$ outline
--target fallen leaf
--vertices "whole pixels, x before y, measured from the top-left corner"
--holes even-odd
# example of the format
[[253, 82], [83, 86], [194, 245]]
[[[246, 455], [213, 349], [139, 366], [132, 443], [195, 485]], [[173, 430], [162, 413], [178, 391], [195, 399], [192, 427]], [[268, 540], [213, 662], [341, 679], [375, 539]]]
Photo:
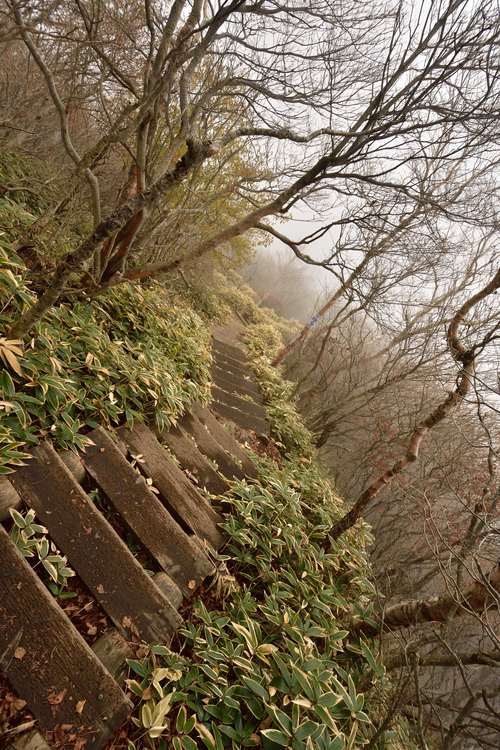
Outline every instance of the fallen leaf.
[[22, 647], [17, 647], [14, 652], [14, 657], [19, 660], [23, 659], [26, 653], [26, 649]]
[[84, 707], [86, 703], [86, 699], [79, 700], [76, 704], [75, 708], [77, 713], [81, 715], [83, 711]]
[[32, 728], [35, 724], [35, 720], [29, 720], [18, 725], [6, 731], [4, 735], [10, 735], [21, 734]]
[[22, 375], [22, 371], [21, 367], [17, 358], [13, 352], [6, 348], [2, 348], [1, 353], [5, 363], [13, 369], [17, 374]]
[[67, 689], [64, 689], [57, 693], [55, 692], [49, 693], [48, 698], [48, 702], [52, 705], [57, 705], [61, 703], [66, 695]]

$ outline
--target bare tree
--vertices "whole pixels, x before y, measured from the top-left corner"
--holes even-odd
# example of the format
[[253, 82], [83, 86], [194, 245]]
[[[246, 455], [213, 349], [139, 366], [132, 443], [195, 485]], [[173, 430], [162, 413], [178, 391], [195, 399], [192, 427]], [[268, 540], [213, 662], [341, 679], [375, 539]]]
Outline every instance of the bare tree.
[[447, 341], [449, 352], [460, 368], [457, 384], [453, 391], [423, 420], [416, 425], [411, 434], [405, 455], [374, 480], [369, 485], [355, 502], [350, 510], [336, 523], [331, 532], [332, 539], [336, 539], [355, 523], [378, 493], [409, 465], [418, 459], [421, 445], [427, 433], [447, 417], [449, 413], [463, 401], [472, 388], [474, 379], [476, 360], [485, 347], [498, 337], [499, 322], [498, 317], [477, 342], [466, 347], [459, 339], [459, 329], [465, 322], [467, 317], [474, 307], [496, 293], [500, 286], [500, 269], [498, 269], [490, 281], [481, 289], [463, 303], [450, 322], [447, 332]]
[[[165, 17], [160, 3], [132, 4], [125, 24], [115, 6], [79, 2], [71, 9], [61, 2], [47, 15], [16, 0], [8, 0], [8, 29], [16, 30], [43, 76], [59, 120], [61, 143], [76, 172], [87, 181], [94, 229], [59, 262], [36, 304], [18, 321], [12, 333], [22, 336], [71, 284], [94, 295], [118, 283], [173, 272], [252, 230], [268, 231], [263, 219], [288, 213], [300, 202], [329, 202], [334, 195], [339, 216], [306, 241], [317, 239], [328, 228], [369, 224], [373, 190], [389, 206], [418, 200], [407, 166], [421, 161], [423, 139], [447, 144], [447, 158], [452, 162], [458, 153], [489, 155], [485, 145], [494, 142], [498, 102], [497, 81], [490, 69], [498, 42], [499, 24], [493, 2], [485, 0], [473, 9], [463, 0], [434, 1], [420, 13], [401, 3], [390, 9], [375, 3], [368, 14], [353, 2], [332, 5], [326, 0], [283, 7], [271, 2], [246, 3], [240, 0], [209, 6], [198, 0], [174, 2]], [[259, 153], [264, 168], [234, 187], [243, 199], [240, 214], [217, 231], [195, 240], [186, 252], [154, 262], [144, 261], [137, 242], [160, 203], [169, 212], [169, 198], [188, 177], [205, 169], [230, 150], [241, 152], [247, 143]], [[57, 73], [49, 62], [55, 38], [63, 50], [85, 50], [86, 98], [102, 128], [99, 140], [84, 153], [77, 146]], [[100, 179], [90, 157], [98, 150], [101, 158], [117, 137], [129, 156], [128, 177], [114, 204], [102, 206]], [[120, 34], [119, 52], [110, 40], [110, 33]], [[60, 34], [61, 18], [68, 24], [69, 34]], [[180, 236], [190, 236], [185, 221]]]

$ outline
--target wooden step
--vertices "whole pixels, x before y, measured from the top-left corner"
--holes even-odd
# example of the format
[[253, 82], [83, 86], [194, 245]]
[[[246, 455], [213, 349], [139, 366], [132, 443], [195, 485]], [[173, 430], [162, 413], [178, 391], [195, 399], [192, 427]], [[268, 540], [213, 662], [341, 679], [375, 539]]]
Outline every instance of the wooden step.
[[241, 408], [246, 411], [251, 410], [255, 407], [261, 412], [262, 418], [266, 418], [266, 411], [262, 400], [257, 400], [252, 396], [242, 391], [223, 379], [221, 379], [212, 383], [211, 391], [214, 398], [224, 401], [221, 394], [226, 394], [232, 398], [236, 399], [242, 403], [236, 408]]
[[45, 442], [33, 449], [31, 461], [11, 475], [11, 481], [21, 496], [35, 511], [40, 522], [47, 527], [54, 542], [68, 558], [69, 562], [120, 631], [132, 640], [139, 638], [149, 642], [167, 642], [180, 623], [180, 616], [144, 570], [108, 522], [90, 500], [49, 443]]
[[213, 364], [225, 372], [231, 372], [235, 377], [252, 379], [252, 373], [248, 364], [242, 363], [218, 353], [214, 351]]
[[74, 747], [77, 740], [85, 740], [85, 750], [98, 750], [106, 743], [131, 710], [131, 705], [111, 676], [81, 637], [49, 592], [17, 550], [4, 529], [0, 526], [0, 666], [19, 697], [26, 701], [29, 708], [43, 729], [56, 732], [57, 737], [63, 737], [67, 747]]
[[242, 479], [246, 476], [243, 468], [227, 453], [207, 429], [204, 424], [191, 414], [184, 415], [179, 424], [183, 431], [194, 439], [199, 450], [205, 455], [216, 463], [221, 473], [229, 479]]
[[246, 412], [243, 412], [238, 409], [219, 401], [214, 401], [212, 406], [217, 412], [221, 416], [225, 419], [231, 420], [243, 430], [252, 430], [259, 434], [268, 435], [269, 433], [269, 426], [267, 422]]
[[212, 349], [212, 355], [214, 359], [222, 359], [230, 361], [236, 366], [242, 369], [249, 368], [249, 360], [245, 353], [242, 352], [236, 355], [232, 351], [220, 346], [215, 342]]
[[192, 594], [192, 580], [198, 582], [212, 572], [213, 566], [198, 544], [193, 541], [171, 516], [159, 499], [148, 487], [143, 476], [137, 473], [105, 430], [99, 427], [89, 435], [94, 444], [88, 447], [83, 458], [86, 469], [106, 495], [111, 503], [151, 555], [179, 588], [184, 595]]
[[[0, 522], [9, 517], [9, 512], [10, 508], [19, 509], [22, 504], [22, 500], [18, 493], [7, 478], [0, 478]], [[85, 474], [85, 470], [81, 461], [78, 455], [72, 451], [67, 450], [59, 453], [61, 458], [67, 467], [75, 477], [76, 481], [81, 482]]]
[[[125, 640], [116, 629], [112, 628], [104, 633], [91, 647], [92, 651], [108, 672], [115, 678], [122, 678], [127, 658], [133, 658], [134, 654], [133, 644]], [[23, 733], [14, 735], [11, 744], [7, 745], [6, 750], [50, 750], [49, 746], [38, 730], [34, 729]], [[161, 573], [156, 576], [165, 574]]]
[[245, 362], [249, 359], [246, 351], [243, 347], [236, 346], [223, 341], [213, 336], [212, 341], [212, 345], [214, 350], [238, 360]]
[[265, 420], [267, 416], [265, 408], [250, 399], [240, 397], [239, 395], [222, 389], [217, 386], [212, 386], [211, 392], [215, 400], [238, 409], [259, 419]]
[[199, 422], [203, 424], [207, 430], [223, 449], [236, 459], [240, 463], [245, 476], [251, 478], [255, 478], [258, 474], [258, 470], [241, 445], [219, 421], [209, 408], [203, 407], [198, 404], [192, 404], [192, 410], [193, 414]]
[[255, 383], [251, 379], [233, 375], [230, 371], [225, 371], [214, 365], [211, 372], [213, 381], [225, 390], [232, 390], [241, 395], [245, 394], [249, 396], [258, 403], [263, 403], [261, 392]]
[[161, 442], [167, 445], [177, 458], [183, 468], [188, 470], [197, 480], [199, 486], [203, 487], [213, 494], [218, 495], [222, 494], [228, 490], [229, 486], [227, 480], [220, 476], [207, 459], [198, 449], [195, 443], [180, 427], [176, 427], [167, 432], [163, 432], [159, 437]]
[[[123, 638], [115, 627], [108, 630], [91, 646], [91, 650], [109, 673], [116, 678], [123, 678], [123, 673], [127, 658], [133, 658], [135, 650], [133, 644]], [[7, 745], [6, 750], [51, 750], [42, 736], [37, 730], [32, 730], [19, 734], [14, 735], [11, 744]], [[171, 579], [162, 571], [153, 576], [156, 585], [169, 596], [171, 595]], [[175, 606], [179, 606], [182, 600], [182, 596], [177, 588], [179, 598]]]
[[121, 427], [118, 432], [130, 450], [135, 455], [141, 455], [141, 469], [148, 476], [152, 478], [155, 486], [160, 492], [168, 510], [173, 514], [202, 539], [206, 540], [216, 549], [222, 545], [224, 538], [217, 526], [222, 520], [221, 516], [211, 507], [203, 495], [186, 477], [183, 472], [175, 463], [150, 429], [144, 425], [138, 424], [131, 430]]

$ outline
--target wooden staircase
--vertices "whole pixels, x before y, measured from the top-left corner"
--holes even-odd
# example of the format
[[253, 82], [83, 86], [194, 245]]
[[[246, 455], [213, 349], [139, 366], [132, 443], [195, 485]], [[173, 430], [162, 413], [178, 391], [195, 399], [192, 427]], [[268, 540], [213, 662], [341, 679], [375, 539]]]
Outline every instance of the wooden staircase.
[[[213, 410], [196, 405], [170, 433], [156, 434], [144, 425], [109, 432], [99, 427], [90, 434], [93, 443], [80, 458], [57, 453], [48, 441], [33, 448], [31, 460], [2, 483], [8, 506], [33, 508], [47, 532], [112, 625], [90, 648], [28, 561], [23, 558], [0, 522], [0, 666], [16, 694], [26, 702], [40, 729], [5, 738], [3, 745], [15, 750], [41, 750], [48, 747], [74, 747], [97, 750], [105, 745], [130, 713], [131, 705], [116, 677], [139, 642], [168, 643], [182, 621], [178, 611], [181, 604], [213, 570], [210, 548], [218, 549], [225, 543], [219, 524], [221, 518], [202, 489], [216, 496], [227, 491], [231, 479], [256, 476], [256, 466], [221, 420], [232, 420], [239, 429], [268, 434], [265, 410], [243, 349], [214, 339]], [[153, 574], [141, 565], [101, 508], [89, 494], [91, 485], [98, 489], [121, 522], [156, 568]], [[5, 505], [0, 504], [0, 521], [9, 518]]]
[[246, 353], [238, 347], [218, 340], [214, 340], [213, 352], [214, 364], [212, 369], [214, 408], [222, 418], [231, 420], [244, 430], [251, 430], [263, 435], [269, 435], [269, 426], [266, 420], [266, 413], [258, 387], [252, 377]]

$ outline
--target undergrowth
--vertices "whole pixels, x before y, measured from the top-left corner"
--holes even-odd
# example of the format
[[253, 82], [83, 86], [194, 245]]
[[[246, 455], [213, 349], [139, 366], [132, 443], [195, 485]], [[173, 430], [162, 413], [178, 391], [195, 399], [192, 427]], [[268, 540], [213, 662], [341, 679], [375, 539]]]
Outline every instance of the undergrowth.
[[[48, 435], [59, 448], [84, 448], [87, 442], [85, 431], [98, 425], [106, 426], [154, 419], [160, 430], [174, 422], [194, 400], [206, 402], [209, 396], [210, 364], [209, 335], [201, 318], [187, 305], [171, 304], [158, 283], [145, 287], [122, 286], [93, 302], [84, 301], [56, 306], [35, 326], [30, 339], [21, 350], [21, 343], [0, 338], [0, 351], [7, 366], [0, 372], [0, 387], [2, 391], [0, 433], [0, 474], [8, 473], [25, 458], [25, 447]], [[4, 247], [0, 252], [0, 326], [5, 330], [34, 296], [25, 280], [25, 269], [21, 261]]]
[[[237, 482], [224, 500], [225, 520], [223, 525], [228, 539], [213, 592], [196, 602], [186, 625], [180, 630], [174, 652], [159, 644], [148, 648], [142, 659], [129, 661], [130, 675], [128, 686], [136, 701], [136, 735], [128, 747], [188, 750], [201, 747], [218, 750], [261, 746], [268, 750], [285, 746], [297, 750], [352, 750], [363, 747], [376, 734], [383, 717], [384, 695], [388, 690], [384, 670], [366, 641], [351, 638], [344, 625], [354, 614], [361, 617], [375, 594], [369, 580], [362, 532], [331, 547], [328, 531], [341, 511], [341, 503], [312, 461], [293, 459], [280, 468], [262, 461], [259, 482]], [[380, 732], [373, 748], [396, 747], [400, 730], [388, 728]]]
[[[26, 458], [26, 448], [49, 436], [58, 448], [83, 449], [88, 441], [85, 433], [99, 424], [109, 426], [137, 421], [155, 421], [160, 430], [174, 422], [194, 400], [204, 403], [209, 399], [210, 375], [210, 337], [203, 314], [199, 314], [189, 299], [168, 295], [163, 285], [155, 282], [144, 286], [123, 285], [96, 299], [74, 301], [70, 296], [52, 309], [33, 328], [30, 339], [23, 342], [9, 339], [8, 331], [26, 307], [34, 301], [45, 272], [59, 256], [74, 247], [79, 232], [85, 233], [84, 219], [71, 222], [71, 232], [64, 222], [48, 210], [47, 194], [59, 178], [45, 163], [0, 151], [0, 178], [4, 191], [0, 196], [0, 378], [0, 475], [9, 473]], [[22, 259], [13, 249], [22, 246], [28, 253]]]
[[129, 749], [192, 750], [202, 747], [219, 750], [259, 747], [269, 750], [285, 747], [295, 750], [354, 750], [361, 747], [401, 749], [414, 747], [409, 736], [390, 706], [391, 685], [368, 640], [350, 637], [349, 622], [369, 617], [375, 596], [365, 550], [369, 529], [364, 525], [333, 543], [328, 532], [343, 510], [342, 503], [315, 463], [312, 438], [294, 407], [291, 385], [269, 363], [283, 341], [284, 320], [277, 327], [274, 312], [259, 308], [249, 290], [219, 284], [221, 304], [239, 312], [239, 318], [248, 321], [245, 337], [253, 369], [263, 391], [272, 431], [285, 457], [279, 469], [270, 459], [259, 459], [259, 480], [234, 483], [222, 501], [227, 542], [212, 587], [195, 602], [185, 626], [178, 632], [174, 651], [161, 644], [144, 647], [139, 659], [129, 661], [128, 687], [137, 704], [134, 716], [136, 729], [129, 741]]
[[311, 456], [313, 452], [313, 444], [311, 434], [304, 424], [295, 406], [293, 394], [294, 384], [283, 379], [279, 370], [271, 365], [272, 359], [283, 344], [281, 332], [269, 320], [264, 322], [248, 326], [245, 332], [245, 339], [250, 356], [249, 360], [264, 397], [268, 419], [270, 423], [272, 433], [283, 445], [286, 451], [297, 452], [302, 455]]

